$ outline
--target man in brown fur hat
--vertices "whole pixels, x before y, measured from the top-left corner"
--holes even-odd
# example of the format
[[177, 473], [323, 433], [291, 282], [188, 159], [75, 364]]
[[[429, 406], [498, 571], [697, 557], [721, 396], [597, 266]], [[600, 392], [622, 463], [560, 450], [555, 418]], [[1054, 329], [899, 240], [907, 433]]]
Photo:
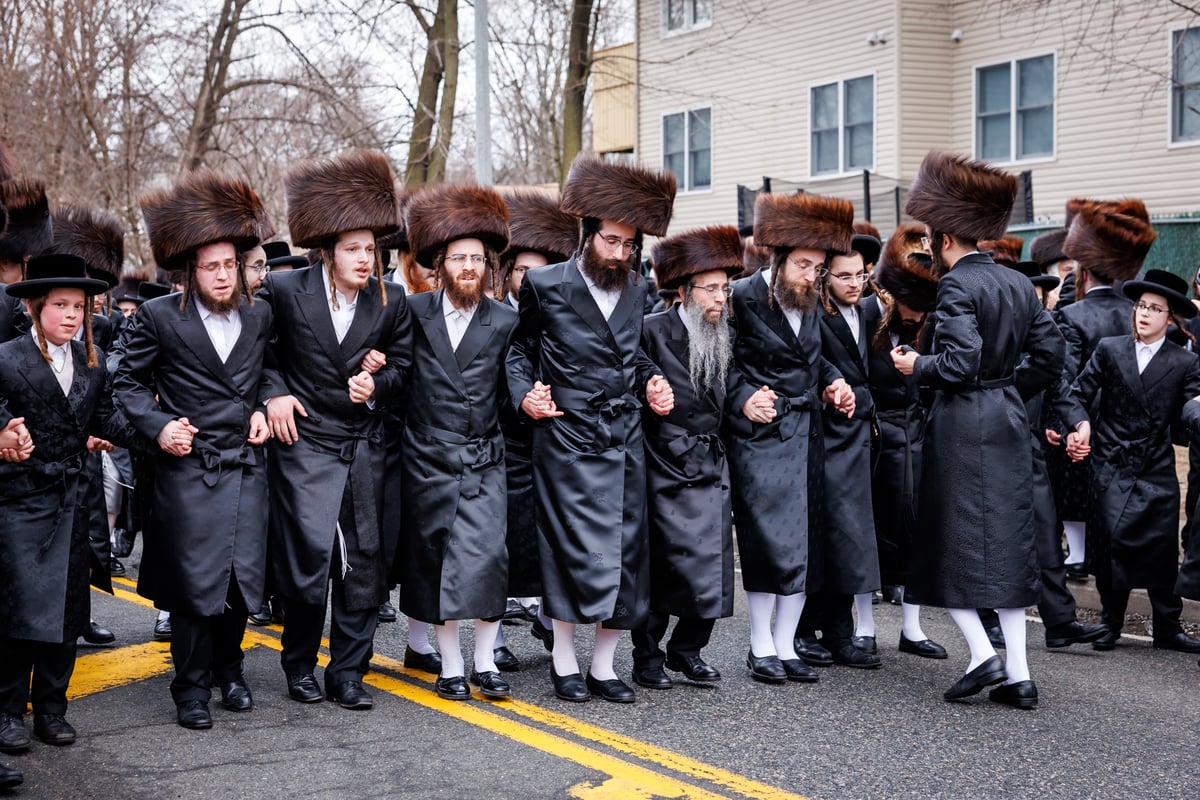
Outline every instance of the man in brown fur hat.
[[[553, 621], [552, 677], [558, 698], [581, 703], [595, 693], [612, 702], [634, 702], [634, 692], [616, 676], [612, 666], [620, 630], [635, 627], [646, 613], [648, 596], [644, 458], [640, 411], [644, 403], [661, 416], [673, 406], [672, 389], [640, 347], [646, 288], [635, 268], [643, 232], [663, 236], [669, 223], [675, 191], [674, 177], [637, 167], [605, 163], [583, 155], [574, 164], [563, 190], [562, 210], [582, 218], [578, 250], [568, 262], [527, 272], [520, 293], [520, 320], [506, 367], [513, 406], [536, 420], [557, 419], [534, 428], [534, 489], [538, 502], [538, 533], [545, 610]], [[586, 681], [580, 673], [573, 640], [576, 625], [597, 622], [594, 654]]]

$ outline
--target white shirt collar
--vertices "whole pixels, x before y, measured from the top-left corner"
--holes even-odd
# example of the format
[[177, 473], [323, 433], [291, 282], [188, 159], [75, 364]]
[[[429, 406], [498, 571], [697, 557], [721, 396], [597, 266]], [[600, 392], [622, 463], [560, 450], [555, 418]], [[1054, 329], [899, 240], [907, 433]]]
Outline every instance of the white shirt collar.
[[[59, 345], [54, 344], [47, 340], [45, 343], [47, 348], [47, 352], [53, 357], [57, 355], [64, 356], [69, 355], [70, 351], [70, 343], [69, 341]], [[35, 342], [39, 342], [39, 338], [36, 329], [31, 328], [30, 333]]]
[[459, 309], [454, 306], [449, 297], [448, 293], [443, 292], [442, 301], [442, 309], [445, 317], [450, 317], [457, 314], [469, 321], [473, 318], [474, 314], [478, 307], [477, 305], [469, 309]]
[[681, 302], [677, 302], [674, 306], [673, 309], [677, 314], [688, 333], [689, 339], [694, 333], [693, 322], [685, 312], [684, 306]]
[[1147, 343], [1139, 341], [1136, 344], [1138, 349], [1148, 349], [1152, 357], [1159, 351], [1166, 340], [1165, 334], [1156, 341], [1152, 343]]
[[[347, 299], [347, 297], [340, 289], [336, 289], [336, 295], [339, 305], [344, 309], [349, 310], [354, 308], [361, 292], [356, 292], [353, 301]], [[328, 270], [324, 265], [319, 267], [322, 276], [326, 299], [329, 298], [331, 287]], [[332, 306], [331, 301], [327, 301]]]
[[215, 318], [222, 321], [230, 321], [237, 313], [236, 308], [227, 313], [218, 313], [211, 310], [197, 298], [193, 298], [193, 303], [199, 314], [202, 321], [207, 321], [212, 318]]

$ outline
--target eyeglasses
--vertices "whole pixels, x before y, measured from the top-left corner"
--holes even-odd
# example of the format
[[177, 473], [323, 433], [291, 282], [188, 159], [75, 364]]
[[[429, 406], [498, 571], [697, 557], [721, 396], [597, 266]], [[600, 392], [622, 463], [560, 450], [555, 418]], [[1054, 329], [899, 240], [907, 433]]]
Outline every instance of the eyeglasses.
[[637, 253], [640, 249], [636, 242], [629, 240], [623, 240], [619, 237], [614, 235], [604, 236], [597, 233], [596, 236], [606, 244], [611, 250], [619, 252], [626, 249], [631, 255]]
[[271, 268], [263, 262], [262, 264], [256, 263], [254, 264], [247, 265], [247, 269], [259, 275], [263, 275], [269, 273]]
[[819, 276], [825, 275], [827, 271], [820, 265], [802, 261], [798, 262], [789, 257], [787, 261], [791, 264], [802, 274], [813, 274]]
[[689, 288], [702, 290], [707, 293], [710, 298], [715, 299], [722, 297], [729, 298], [732, 293], [732, 286], [729, 284], [713, 284], [704, 286], [695, 284], [688, 284]]
[[197, 264], [197, 270], [210, 274], [214, 274], [220, 270], [224, 270], [230, 273], [236, 272], [238, 264], [236, 260], [232, 259], [220, 262], [208, 262], [201, 264]]
[[856, 274], [833, 274], [829, 275], [830, 278], [837, 281], [843, 285], [852, 285], [865, 283], [868, 279], [868, 273], [864, 271]]
[[1155, 315], [1167, 313], [1168, 309], [1164, 308], [1160, 306], [1139, 301], [1135, 306], [1136, 311], [1145, 311]]
[[922, 236], [920, 240], [923, 250], [929, 251], [931, 247], [931, 238], [928, 236]]
[[479, 267], [486, 264], [486, 256], [481, 254], [474, 254], [470, 255], [462, 254], [457, 254], [452, 256], [447, 256], [446, 261], [460, 267], [464, 265], [469, 258], [471, 265]]

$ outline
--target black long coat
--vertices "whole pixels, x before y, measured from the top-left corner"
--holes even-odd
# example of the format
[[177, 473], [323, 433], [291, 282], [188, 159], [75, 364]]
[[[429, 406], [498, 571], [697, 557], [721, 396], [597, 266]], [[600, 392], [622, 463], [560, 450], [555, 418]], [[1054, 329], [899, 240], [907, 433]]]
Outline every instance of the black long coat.
[[1114, 587], [1172, 589], [1176, 582], [1179, 553], [1179, 488], [1172, 445], [1173, 430], [1179, 432], [1184, 405], [1200, 393], [1200, 357], [1166, 340], [1139, 376], [1133, 337], [1129, 334], [1103, 339], [1071, 387], [1070, 414], [1064, 418], [1073, 427], [1085, 419], [1092, 422], [1090, 505], [1087, 530], [1088, 564], [1099, 580], [1110, 581]]
[[499, 428], [498, 397], [504, 363], [518, 316], [509, 306], [484, 297], [475, 312], [457, 349], [452, 349], [443, 311], [444, 290], [410, 296], [414, 346], [403, 438], [402, 523], [400, 555], [402, 611], [413, 618], [439, 624], [446, 620], [497, 618], [504, 614], [507, 594], [508, 555], [505, 538], [506, 498], [503, 437]]
[[875, 421], [875, 408], [868, 381], [868, 350], [871, 337], [881, 317], [876, 297], [864, 297], [858, 303], [859, 339], [856, 343], [846, 319], [840, 314], [830, 314], [822, 305], [818, 313], [821, 325], [822, 354], [843, 376], [855, 393], [856, 405], [853, 417], [848, 417], [830, 406], [823, 409], [822, 418], [824, 445], [824, 591], [845, 594], [872, 592], [880, 587], [880, 566], [872, 506], [872, 434]]
[[551, 387], [553, 399], [563, 415], [534, 423], [533, 471], [544, 610], [551, 618], [574, 623], [604, 622], [608, 628], [629, 629], [639, 624], [649, 608], [649, 570], [646, 521], [645, 464], [640, 413], [648, 380], [660, 371], [640, 348], [645, 291], [644, 282], [631, 276], [609, 320], [605, 320], [574, 260], [527, 272], [520, 291], [519, 323], [505, 367], [514, 411], [538, 380]]
[[[110, 567], [111, 549], [103, 482], [102, 457], [100, 453], [90, 453], [85, 462], [85, 479], [88, 485], [89, 537], [92, 554], [90, 566], [90, 585], [109, 593], [113, 593]], [[112, 347], [113, 327], [109, 318], [95, 313], [92, 317], [94, 345], [97, 349], [97, 358], [105, 358], [105, 353]]]
[[90, 617], [88, 495], [83, 473], [88, 435], [128, 446], [134, 434], [111, 401], [104, 363], [89, 369], [84, 344], [71, 342], [74, 374], [69, 394], [65, 396], [33, 338], [27, 335], [0, 345], [0, 428], [16, 417], [23, 417], [36, 447], [28, 460], [20, 463], [0, 463], [0, 636], [54, 643], [72, 642], [85, 630]]
[[[728, 436], [728, 457], [733, 489], [733, 509], [745, 590], [788, 595], [818, 589], [821, 557], [821, 493], [824, 480], [820, 414], [823, 389], [842, 375], [821, 354], [820, 324], [816, 313], [805, 314], [797, 337], [781, 309], [768, 302], [767, 272], [761, 272], [733, 282], [733, 321], [736, 332], [734, 355], [727, 383], [726, 409]], [[765, 384], [777, 394], [776, 416], [769, 424], [752, 423], [741, 411], [748, 398]]]
[[696, 394], [688, 368], [689, 334], [680, 316], [681, 306], [673, 309], [646, 317], [643, 324], [642, 346], [649, 358], [659, 365], [674, 391], [674, 409], [663, 418], [644, 408], [643, 421], [646, 440], [647, 493], [651, 571], [650, 578], [651, 608], [656, 612], [685, 617], [712, 619], [732, 616], [734, 599], [734, 567], [730, 481], [724, 446], [720, 436], [726, 388], [720, 381]]
[[0, 343], [6, 342], [16, 338], [22, 332], [18, 324], [23, 315], [21, 299], [10, 296], [0, 284]]
[[[1040, 575], [1035, 543], [1029, 420], [1022, 400], [1043, 389], [1062, 374], [1063, 337], [1039, 301], [1028, 279], [1015, 271], [995, 265], [987, 255], [975, 253], [963, 257], [939, 282], [931, 355], [917, 357], [914, 373], [920, 385], [935, 390], [926, 423], [917, 531], [914, 540], [914, 567], [906, 593], [913, 603], [951, 608], [1022, 608], [1036, 603], [1040, 595]], [[1023, 355], [1029, 356], [1017, 376]]]
[[[509, 558], [509, 597], [540, 597], [543, 592], [538, 552], [538, 539], [536, 523], [536, 500], [534, 495], [532, 458], [533, 422], [519, 407], [519, 401], [513, 402], [505, 374], [502, 381], [499, 416], [501, 430], [505, 441], [505, 458], [507, 501], [506, 540]], [[519, 305], [509, 296], [503, 301], [516, 310]]]
[[[274, 591], [284, 598], [315, 604], [324, 602], [343, 497], [349, 489], [353, 500], [354, 532], [343, 529], [347, 553], [343, 589], [348, 610], [362, 610], [379, 605], [387, 597], [387, 566], [381, 539], [382, 500], [385, 452], [382, 439], [382, 414], [377, 411], [398, 395], [411, 362], [411, 319], [402, 288], [387, 286], [388, 305], [382, 306], [379, 283], [374, 278], [358, 293], [353, 321], [342, 343], [337, 340], [320, 266], [268, 275], [259, 296], [274, 312], [275, 336], [267, 351], [263, 398], [293, 394], [309, 413], [295, 418], [300, 439], [290, 447], [272, 439], [268, 448], [268, 471], [270, 487], [269, 553]], [[374, 407], [350, 401], [346, 382], [360, 371], [361, 360], [371, 348], [385, 353], [388, 362], [373, 375], [376, 391]]]
[[268, 499], [265, 448], [248, 444], [250, 415], [261, 409], [260, 392], [264, 355], [272, 329], [272, 311], [266, 303], [244, 301], [238, 311], [242, 332], [225, 362], [220, 360], [199, 313], [192, 301], [181, 311], [177, 294], [144, 302], [137, 313], [138, 323], [126, 345], [112, 384], [120, 405], [132, 424], [151, 442], [170, 421], [186, 417], [198, 430], [189, 456], [177, 457], [155, 446], [148, 456], [147, 468], [155, 474], [137, 590], [160, 608], [196, 616], [216, 616], [222, 613], [233, 577], [248, 609], [261, 606], [265, 585]]

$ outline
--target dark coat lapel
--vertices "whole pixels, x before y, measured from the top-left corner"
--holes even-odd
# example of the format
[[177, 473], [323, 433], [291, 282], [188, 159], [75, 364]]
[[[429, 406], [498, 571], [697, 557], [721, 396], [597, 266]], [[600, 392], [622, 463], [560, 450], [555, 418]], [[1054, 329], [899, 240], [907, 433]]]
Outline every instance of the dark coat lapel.
[[[36, 342], [28, 335], [22, 335], [20, 346], [24, 354], [25, 369], [21, 372], [23, 378], [45, 403], [59, 413], [66, 421], [76, 422], [75, 415], [54, 375], [52, 366], [45, 361]], [[86, 367], [86, 362], [81, 369], [76, 359], [74, 382], [81, 379], [81, 373]]]
[[1124, 382], [1128, 385], [1132, 393], [1144, 407], [1148, 408], [1146, 391], [1141, 376], [1138, 371], [1135, 342], [1131, 336], [1122, 340], [1115, 353]]
[[616, 350], [616, 342], [609, 324], [605, 319], [594, 299], [580, 270], [576, 258], [572, 259], [564, 264], [564, 290], [571, 306], [583, 319], [587, 324], [607, 345]]
[[769, 295], [770, 287], [765, 279], [752, 280], [753, 295], [748, 304], [753, 312], [790, 348], [797, 349], [799, 342], [781, 308], [777, 305], [772, 307], [769, 301]]
[[[465, 393], [466, 387], [455, 352], [451, 347], [443, 309], [443, 299], [444, 289], [440, 289], [428, 297], [428, 305], [420, 320], [425, 336], [439, 363], [456, 388]], [[467, 340], [465, 335], [460, 345], [460, 351]]]
[[1176, 354], [1175, 349], [1171, 342], [1165, 340], [1158, 352], [1153, 356], [1140, 376], [1142, 385], [1147, 399], [1153, 396], [1155, 388], [1163, 379], [1169, 375], [1176, 362]]
[[[213, 376], [223, 381], [232, 387], [233, 383], [225, 364], [221, 361], [209, 336], [199, 312], [190, 300], [174, 325], [180, 338]], [[243, 328], [242, 335], [245, 336], [245, 320], [243, 315]]]
[[[81, 341], [78, 345], [73, 341], [70, 346], [70, 350], [73, 360], [73, 372], [72, 383], [66, 399], [72, 414], [79, 423], [87, 422], [80, 413], [82, 405], [86, 397], [89, 388], [90, 374], [87, 362], [86, 346]], [[97, 351], [97, 358], [103, 358], [103, 351]]]
[[[850, 357], [858, 361], [861, 367], [862, 355], [859, 345], [854, 339], [847, 318], [839, 312], [835, 315], [831, 315], [828, 323], [840, 344], [845, 348]], [[861, 330], [862, 313], [860, 308], [858, 324]], [[862, 334], [860, 329], [860, 338]]]
[[241, 331], [239, 338], [230, 353], [224, 365], [231, 378], [238, 372], [238, 368], [253, 352], [253, 347], [258, 337], [260, 330], [260, 314], [254, 311], [247, 301], [243, 301], [240, 311]]
[[465, 332], [455, 353], [456, 360], [460, 371], [464, 370], [468, 367], [490, 339], [495, 330], [491, 322], [491, 302], [487, 297], [483, 297]]
[[333, 363], [340, 366], [344, 361], [339, 348], [329, 308], [329, 297], [325, 294], [322, 273], [323, 267], [318, 265], [309, 268], [303, 284], [303, 291], [297, 294], [297, 303], [302, 314], [308, 322], [312, 334]]
[[611, 332], [618, 332], [622, 330], [634, 312], [643, 313], [644, 309], [643, 293], [638, 290], [638, 285], [634, 281], [634, 276], [631, 274], [616, 306], [608, 321], [608, 326]]
[[355, 313], [350, 327], [340, 346], [342, 354], [349, 358], [360, 349], [372, 331], [383, 309], [381, 302], [378, 282], [371, 278], [365, 288], [359, 291], [356, 300]]

